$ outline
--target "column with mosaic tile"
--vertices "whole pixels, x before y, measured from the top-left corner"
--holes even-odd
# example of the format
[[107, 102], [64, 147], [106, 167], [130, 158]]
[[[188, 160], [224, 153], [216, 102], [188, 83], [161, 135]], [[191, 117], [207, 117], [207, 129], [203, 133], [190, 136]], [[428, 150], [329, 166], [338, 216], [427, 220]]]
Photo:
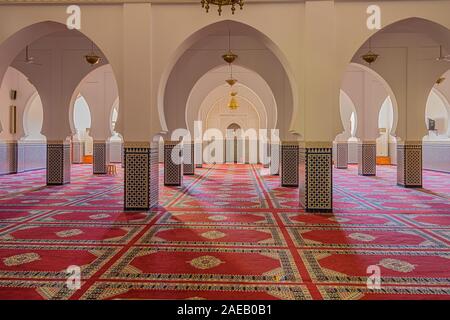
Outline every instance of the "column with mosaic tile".
[[299, 181], [299, 146], [297, 142], [282, 142], [281, 147], [281, 160], [280, 173], [281, 185], [287, 187], [298, 187]]
[[397, 145], [397, 184], [404, 187], [421, 188], [422, 186], [422, 141], [408, 141], [406, 142], [399, 142]]
[[358, 143], [358, 174], [364, 176], [376, 176], [376, 141], [362, 141]]
[[164, 141], [164, 184], [170, 186], [178, 186], [182, 185], [183, 177], [183, 145], [178, 141]]
[[335, 167], [338, 169], [347, 169], [348, 167], [348, 142], [339, 141], [335, 143], [334, 142], [335, 154]]
[[194, 162], [195, 146], [194, 142], [190, 141], [184, 141], [183, 144], [183, 174], [186, 175], [194, 175], [195, 173], [195, 164]]
[[203, 162], [203, 153], [202, 155], [203, 150], [202, 145], [202, 141], [196, 141], [195, 144], [194, 156], [195, 162], [195, 167], [198, 168], [202, 168]]
[[159, 199], [159, 183], [158, 160], [158, 148], [157, 144], [148, 142], [125, 142], [123, 148], [125, 172], [124, 195], [124, 206], [125, 210], [147, 210], [157, 206]]
[[107, 141], [101, 140], [95, 140], [93, 144], [93, 173], [96, 174], [106, 174], [107, 172], [107, 166], [109, 162], [109, 144]]
[[65, 184], [70, 183], [71, 173], [70, 141], [65, 140], [51, 140], [47, 142], [47, 185], [61, 185]]
[[332, 147], [331, 143], [318, 143], [304, 143], [300, 145], [299, 154], [299, 190], [300, 204], [303, 205], [307, 212], [332, 212]]

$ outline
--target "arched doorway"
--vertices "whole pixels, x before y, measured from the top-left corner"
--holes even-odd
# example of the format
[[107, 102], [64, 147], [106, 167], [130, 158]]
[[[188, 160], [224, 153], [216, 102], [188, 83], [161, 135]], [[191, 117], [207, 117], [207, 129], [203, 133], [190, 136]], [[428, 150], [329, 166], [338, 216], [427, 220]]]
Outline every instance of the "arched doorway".
[[90, 109], [88, 104], [86, 100], [82, 95], [78, 95], [74, 103], [73, 112], [73, 117], [75, 133], [73, 137], [74, 146], [80, 145], [81, 149], [79, 151], [75, 146], [73, 149], [73, 158], [76, 163], [92, 163], [93, 147], [93, 139], [90, 135], [91, 126], [92, 122]]
[[238, 147], [240, 143], [240, 139], [238, 139], [240, 135], [240, 133], [242, 129], [238, 124], [234, 123], [231, 123], [227, 128], [227, 141], [225, 154], [226, 160], [226, 162], [237, 163], [238, 163], [239, 151], [238, 153], [239, 148]]

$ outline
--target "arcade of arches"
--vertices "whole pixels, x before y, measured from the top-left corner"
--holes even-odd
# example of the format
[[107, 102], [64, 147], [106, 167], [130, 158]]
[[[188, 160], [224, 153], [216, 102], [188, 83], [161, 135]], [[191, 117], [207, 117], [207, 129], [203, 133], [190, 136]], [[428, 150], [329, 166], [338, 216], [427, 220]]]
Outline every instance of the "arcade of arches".
[[[399, 0], [381, 2], [382, 29], [370, 31], [366, 25], [368, 3], [340, 1], [249, 1], [244, 11], [206, 14], [195, 1], [174, 0], [168, 4], [150, 0], [139, 3], [124, 0], [81, 5], [82, 29], [68, 30], [65, 1], [54, 1], [43, 10], [38, 4], [0, 4], [0, 298], [47, 299], [173, 298], [330, 299], [450, 298], [450, 57], [450, 1], [417, 0], [411, 5]], [[65, 287], [65, 269], [72, 264], [82, 266], [82, 287], [76, 291]], [[380, 267], [383, 286], [375, 291], [366, 286], [368, 266]], [[370, 50], [380, 55], [369, 65], [361, 57]], [[238, 56], [231, 65], [221, 58], [229, 49]], [[84, 56], [97, 54], [100, 62], [90, 65]], [[238, 81], [232, 86], [225, 82], [230, 76]], [[266, 23], [269, 11], [273, 23]]]

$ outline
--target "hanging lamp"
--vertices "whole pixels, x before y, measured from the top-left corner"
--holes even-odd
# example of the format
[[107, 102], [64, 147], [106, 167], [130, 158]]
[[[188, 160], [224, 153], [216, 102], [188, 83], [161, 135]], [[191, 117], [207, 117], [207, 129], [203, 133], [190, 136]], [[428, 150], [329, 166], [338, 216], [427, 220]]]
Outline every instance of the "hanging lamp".
[[234, 111], [235, 110], [239, 108], [239, 105], [236, 98], [237, 94], [237, 92], [231, 92], [230, 94], [231, 98], [228, 105], [228, 108]]
[[92, 66], [99, 63], [101, 61], [101, 57], [95, 54], [94, 49], [94, 45], [93, 41], [91, 41], [91, 45], [92, 45], [90, 53], [84, 56], [87, 63], [91, 65]]
[[371, 39], [369, 39], [369, 51], [365, 54], [360, 57], [365, 61], [365, 62], [369, 64], [369, 66], [373, 63], [378, 59], [380, 55], [375, 53], [371, 50]]
[[211, 5], [215, 5], [218, 6], [218, 12], [220, 17], [221, 15], [223, 10], [222, 9], [223, 6], [231, 6], [231, 10], [232, 14], [235, 14], [237, 4], [238, 5], [242, 11], [244, 4], [244, 0], [201, 0], [202, 8], [204, 8], [208, 14]]

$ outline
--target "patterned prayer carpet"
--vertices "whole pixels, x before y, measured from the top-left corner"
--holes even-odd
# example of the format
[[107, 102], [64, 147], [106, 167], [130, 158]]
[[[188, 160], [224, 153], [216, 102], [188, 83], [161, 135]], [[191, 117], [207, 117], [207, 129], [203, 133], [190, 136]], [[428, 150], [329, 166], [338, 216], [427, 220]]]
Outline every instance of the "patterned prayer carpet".
[[[217, 165], [197, 169], [195, 176], [185, 176], [183, 187], [161, 187], [160, 207], [150, 212], [123, 212], [123, 173], [120, 168], [118, 176], [93, 176], [91, 166], [73, 165], [72, 170], [72, 183], [64, 186], [46, 187], [44, 170], [0, 177], [0, 299], [450, 299], [450, 174], [424, 171], [424, 189], [407, 189], [396, 186], [396, 168], [388, 166], [378, 167], [378, 177], [358, 177], [356, 167], [334, 171], [334, 213], [305, 213], [298, 203], [298, 189], [279, 187], [279, 177], [269, 175], [268, 169], [249, 165]], [[66, 286], [67, 266], [78, 265], [82, 269], [81, 289], [72, 291]], [[378, 266], [382, 276], [381, 289], [367, 289], [368, 266]]]

